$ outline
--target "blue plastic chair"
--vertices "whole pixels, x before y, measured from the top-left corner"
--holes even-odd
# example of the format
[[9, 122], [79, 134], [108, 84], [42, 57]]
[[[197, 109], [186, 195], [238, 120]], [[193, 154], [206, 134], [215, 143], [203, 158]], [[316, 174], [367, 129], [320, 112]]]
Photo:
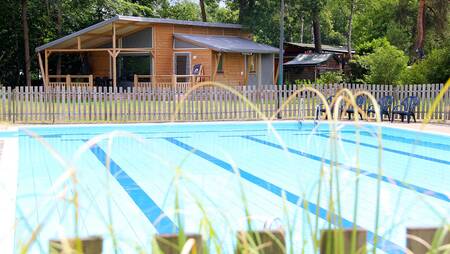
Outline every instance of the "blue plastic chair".
[[[316, 112], [316, 120], [318, 120], [318, 119], [321, 114], [326, 112], [326, 109], [323, 103], [321, 103], [317, 105]], [[333, 96], [329, 96], [327, 99], [327, 101], [328, 105], [332, 106], [331, 104], [333, 100]]]
[[[367, 100], [366, 96], [362, 95], [358, 95], [356, 98], [356, 105], [359, 106], [357, 107], [362, 109], [362, 107], [366, 104], [366, 100]], [[346, 111], [349, 120], [351, 119], [351, 115], [355, 113], [355, 110], [352, 105]], [[362, 119], [362, 114], [356, 110], [356, 112], [358, 112], [361, 119]]]
[[400, 105], [396, 105], [393, 109], [392, 115], [391, 122], [393, 122], [395, 114], [396, 114], [400, 115], [402, 123], [404, 120], [405, 115], [407, 117], [407, 121], [409, 124], [411, 116], [413, 119], [415, 123], [416, 121], [415, 112], [415, 108], [419, 105], [420, 101], [418, 97], [414, 96], [409, 96], [402, 101]]
[[[381, 121], [383, 120], [383, 116], [386, 115], [388, 116], [388, 120], [392, 119], [391, 118], [391, 112], [394, 99], [393, 96], [383, 96], [378, 102], [380, 109], [380, 115]], [[375, 111], [374, 105], [370, 105], [367, 110], [367, 113], [368, 115], [377, 113]]]

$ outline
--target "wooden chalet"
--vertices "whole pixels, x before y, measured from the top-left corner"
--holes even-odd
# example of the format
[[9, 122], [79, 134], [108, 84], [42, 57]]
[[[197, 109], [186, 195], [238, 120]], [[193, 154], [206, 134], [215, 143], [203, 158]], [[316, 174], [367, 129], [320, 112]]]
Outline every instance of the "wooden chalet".
[[[284, 47], [285, 52], [284, 59], [284, 75], [287, 81], [293, 83], [297, 80], [311, 80], [315, 81], [322, 73], [331, 71], [340, 72], [350, 72], [350, 65], [348, 64], [350, 57], [347, 48], [342, 46], [338, 46], [322, 45], [322, 54], [314, 53], [314, 44], [289, 42], [285, 42]], [[351, 54], [355, 53], [352, 49]]]
[[[188, 86], [201, 81], [215, 81], [231, 85], [265, 85], [274, 83], [274, 54], [278, 52], [277, 48], [257, 43], [252, 41], [252, 35], [240, 25], [232, 24], [201, 22], [125, 16], [116, 16], [36, 48], [39, 63], [45, 86], [111, 86], [115, 87], [146, 86], [170, 86], [179, 85]], [[59, 54], [83, 60], [79, 68], [74, 70], [63, 68], [62, 75], [56, 75], [55, 57]]]

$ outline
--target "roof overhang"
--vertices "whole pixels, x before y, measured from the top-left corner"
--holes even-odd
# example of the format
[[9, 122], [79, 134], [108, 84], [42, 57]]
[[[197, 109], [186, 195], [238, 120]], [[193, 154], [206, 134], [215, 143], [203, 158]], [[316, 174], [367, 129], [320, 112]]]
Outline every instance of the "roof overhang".
[[136, 32], [145, 28], [150, 24], [170, 24], [191, 26], [224, 28], [237, 29], [242, 29], [243, 25], [235, 24], [217, 23], [209, 22], [189, 21], [169, 19], [123, 16], [119, 15], [98, 23], [58, 39], [43, 45], [36, 48], [36, 53], [47, 49], [58, 48], [60, 49], [75, 48], [78, 42], [77, 37], [83, 37], [83, 48], [97, 46], [111, 42], [113, 23], [116, 25], [116, 36], [122, 36]]
[[316, 54], [300, 54], [298, 55], [292, 60], [283, 64], [285, 66], [316, 66], [321, 64], [327, 61], [335, 55], [331, 53], [324, 53], [320, 54], [314, 53]]
[[237, 53], [249, 54], [258, 53], [263, 53], [270, 54], [277, 53], [279, 49], [268, 45], [257, 43], [253, 41], [236, 36], [209, 35], [183, 34], [175, 33], [173, 38], [193, 44], [200, 47], [207, 48], [211, 49], [218, 52]]
[[[322, 44], [322, 50], [326, 52], [341, 53], [348, 53], [348, 51], [347, 47], [343, 46], [336, 46], [326, 45]], [[289, 42], [285, 42], [284, 44], [290, 45], [296, 47], [311, 49], [313, 49], [315, 48], [314, 44], [305, 43]], [[351, 54], [355, 54], [355, 50], [351, 50]]]

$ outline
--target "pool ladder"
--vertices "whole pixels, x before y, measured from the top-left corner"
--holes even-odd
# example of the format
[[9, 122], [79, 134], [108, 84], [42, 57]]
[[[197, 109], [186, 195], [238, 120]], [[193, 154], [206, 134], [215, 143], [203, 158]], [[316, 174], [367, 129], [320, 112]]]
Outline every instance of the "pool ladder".
[[[303, 127], [302, 126], [302, 124], [305, 120], [306, 112], [305, 100], [304, 98], [300, 98], [298, 106], [298, 118], [299, 128]], [[317, 125], [319, 120], [320, 120], [320, 110], [315, 110], [314, 117], [314, 125]]]

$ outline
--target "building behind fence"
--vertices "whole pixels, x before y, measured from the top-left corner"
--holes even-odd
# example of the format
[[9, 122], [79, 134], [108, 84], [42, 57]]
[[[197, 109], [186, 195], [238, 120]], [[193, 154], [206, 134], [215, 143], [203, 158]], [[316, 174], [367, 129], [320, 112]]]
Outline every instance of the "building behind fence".
[[[226, 89], [211, 86], [198, 88], [189, 93], [189, 87], [183, 86], [173, 86], [171, 87], [145, 87], [124, 89], [108, 87], [41, 87], [20, 87], [13, 89], [4, 87], [0, 88], [0, 121], [15, 123], [67, 123], [112, 122], [116, 123], [133, 122], [195, 121], [232, 120], [251, 120], [262, 119], [261, 115], [241, 97]], [[327, 97], [333, 95], [342, 88], [348, 88], [354, 92], [363, 90], [371, 93], [378, 99], [386, 95], [392, 95], [395, 99], [394, 105], [399, 104], [402, 99], [408, 96], [418, 96], [421, 102], [416, 111], [417, 119], [424, 119], [425, 115], [430, 109], [433, 102], [443, 87], [443, 84], [404, 85], [400, 86], [356, 84], [338, 84], [336, 85], [311, 85]], [[285, 86], [279, 87], [271, 85], [265, 86], [232, 86], [236, 91], [255, 105], [258, 110], [268, 117], [274, 116], [279, 108], [300, 86]], [[295, 96], [281, 111], [278, 117], [282, 119], [312, 119], [317, 105], [321, 102], [318, 96], [309, 91], [304, 91]], [[450, 120], [450, 91], [447, 91], [432, 115], [432, 119], [443, 121]]]

